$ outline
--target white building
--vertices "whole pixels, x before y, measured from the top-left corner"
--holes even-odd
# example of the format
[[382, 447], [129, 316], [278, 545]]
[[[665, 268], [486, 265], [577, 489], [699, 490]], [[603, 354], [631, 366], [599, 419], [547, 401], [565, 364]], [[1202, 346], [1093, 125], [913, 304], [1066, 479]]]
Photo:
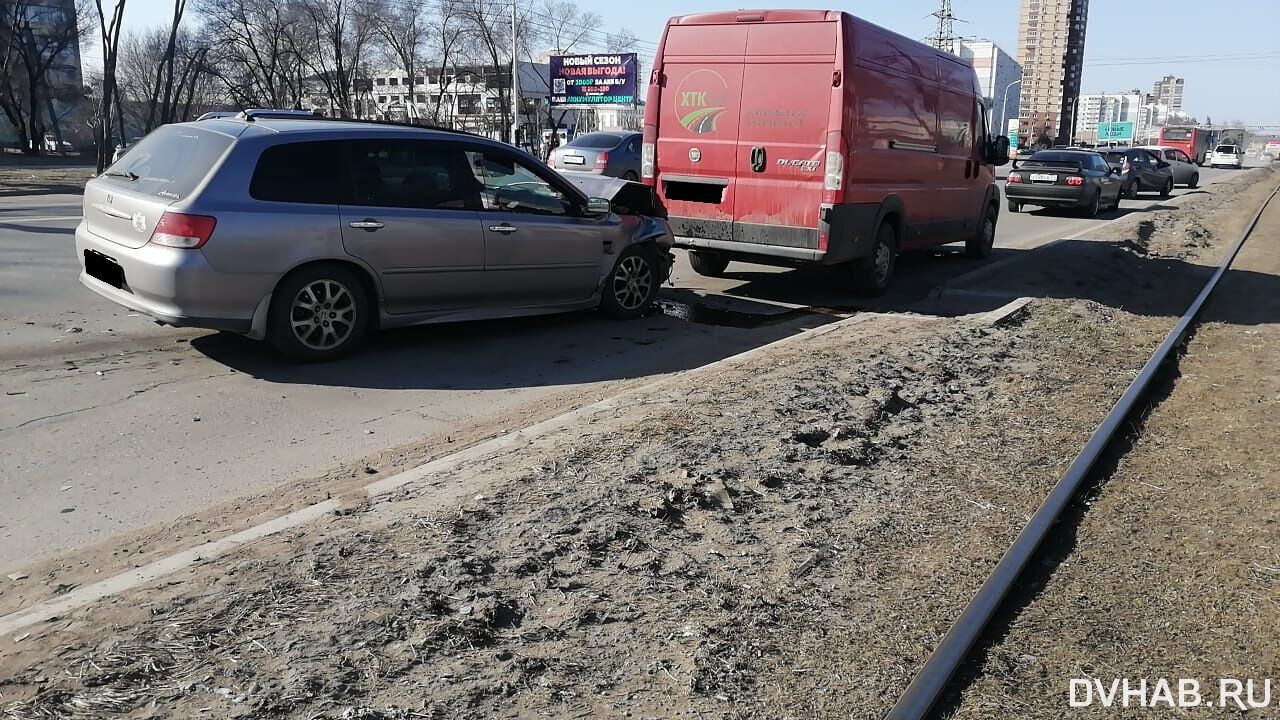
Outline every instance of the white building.
[[991, 41], [973, 38], [965, 39], [955, 40], [953, 53], [973, 65], [977, 74], [980, 90], [990, 110], [989, 119], [990, 132], [1003, 135], [1009, 118], [1017, 118], [1021, 95], [1021, 86], [1015, 83], [1022, 79], [1023, 67], [1012, 57]]
[[1100, 123], [1112, 123], [1129, 122], [1134, 123], [1136, 127], [1140, 120], [1144, 98], [1142, 94], [1137, 92], [1127, 93], [1104, 93], [1084, 94], [1079, 96], [1078, 105], [1076, 137], [1089, 140], [1096, 140], [1096, 133]]

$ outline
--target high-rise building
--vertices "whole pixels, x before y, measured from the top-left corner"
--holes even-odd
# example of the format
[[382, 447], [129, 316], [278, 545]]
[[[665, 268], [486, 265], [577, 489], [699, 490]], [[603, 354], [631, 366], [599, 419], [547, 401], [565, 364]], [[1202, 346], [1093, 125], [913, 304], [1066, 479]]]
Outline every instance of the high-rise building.
[[1177, 114], [1182, 112], [1184, 87], [1184, 79], [1171, 75], [1167, 75], [1154, 84], [1152, 92], [1152, 102], [1168, 106], [1169, 113]]
[[1032, 144], [1039, 143], [1069, 142], [1074, 129], [1076, 106], [1080, 88], [1089, 0], [1022, 0], [1019, 27], [1018, 61], [1024, 70], [1019, 114], [1021, 138]]
[[1023, 78], [1022, 67], [1008, 54], [993, 42], [981, 39], [955, 39], [951, 52], [969, 62], [975, 67], [981, 92], [989, 109], [989, 126], [992, 134], [1005, 134], [1009, 118], [1017, 118], [1020, 99], [1020, 85], [1013, 84]]

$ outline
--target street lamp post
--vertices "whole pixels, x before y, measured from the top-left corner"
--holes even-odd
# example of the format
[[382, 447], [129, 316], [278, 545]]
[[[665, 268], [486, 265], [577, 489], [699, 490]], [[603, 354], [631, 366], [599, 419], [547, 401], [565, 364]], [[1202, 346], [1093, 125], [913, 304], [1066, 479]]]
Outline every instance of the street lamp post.
[[1007, 84], [1004, 90], [1001, 108], [1001, 120], [1002, 126], [1000, 129], [1000, 134], [1007, 134], [1007, 107], [1008, 93], [1012, 86], [1021, 84], [1022, 80], [1020, 79]]

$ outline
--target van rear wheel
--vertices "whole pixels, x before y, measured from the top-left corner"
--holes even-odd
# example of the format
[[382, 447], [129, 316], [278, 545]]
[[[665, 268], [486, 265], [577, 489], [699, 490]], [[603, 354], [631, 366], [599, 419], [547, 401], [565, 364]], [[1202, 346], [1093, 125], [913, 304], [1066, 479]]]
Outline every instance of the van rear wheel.
[[728, 257], [722, 253], [707, 251], [689, 251], [690, 263], [694, 271], [701, 275], [709, 277], [722, 277], [729, 263]]
[[872, 297], [882, 295], [888, 287], [896, 264], [897, 246], [895, 229], [890, 225], [882, 222], [876, 233], [875, 243], [870, 256], [853, 261], [852, 267], [854, 290], [859, 296]]

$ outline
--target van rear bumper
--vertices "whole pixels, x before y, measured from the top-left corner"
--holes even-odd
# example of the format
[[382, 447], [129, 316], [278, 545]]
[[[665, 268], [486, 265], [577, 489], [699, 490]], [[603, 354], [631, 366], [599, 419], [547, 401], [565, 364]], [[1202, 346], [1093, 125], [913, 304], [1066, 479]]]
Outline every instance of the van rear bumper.
[[[772, 225], [672, 216], [670, 220], [675, 236], [675, 247], [714, 250], [736, 254], [832, 264], [869, 256], [874, 245], [875, 231], [884, 208], [880, 203], [847, 203], [821, 206], [818, 227], [803, 227]], [[824, 234], [827, 239], [827, 247], [820, 247], [820, 239]]]

